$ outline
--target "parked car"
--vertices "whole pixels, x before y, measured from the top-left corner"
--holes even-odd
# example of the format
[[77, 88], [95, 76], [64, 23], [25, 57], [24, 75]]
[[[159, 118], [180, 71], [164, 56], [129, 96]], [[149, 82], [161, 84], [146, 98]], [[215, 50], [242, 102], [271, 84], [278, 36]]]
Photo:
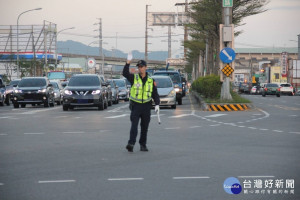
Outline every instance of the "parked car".
[[[172, 81], [170, 77], [166, 76], [155, 76], [155, 75], [151, 77], [155, 80], [155, 82], [157, 87], [158, 93], [160, 97], [160, 106], [171, 106], [171, 108], [176, 109], [176, 93], [173, 82]], [[154, 101], [153, 104], [154, 106]]]
[[291, 96], [295, 95], [294, 94], [294, 89], [292, 85], [288, 83], [283, 83], [285, 84], [280, 84], [280, 93], [283, 94], [287, 94]]
[[11, 81], [10, 82], [6, 87], [6, 96], [5, 103], [8, 105], [10, 105], [10, 101], [12, 101], [13, 93], [14, 89], [15, 89], [14, 85], [18, 85], [18, 83], [19, 83], [21, 79], [15, 79]]
[[125, 79], [113, 79], [118, 87], [119, 89], [119, 99], [122, 100], [128, 101], [129, 99], [129, 94], [130, 92], [127, 87]]
[[119, 87], [116, 85], [115, 80], [111, 79], [108, 79], [107, 82], [109, 85], [109, 87], [111, 87], [112, 96], [112, 100], [114, 104], [118, 104], [119, 102]]
[[55, 103], [56, 101], [57, 105], [61, 105], [63, 98], [61, 97], [63, 97], [62, 93], [63, 91], [63, 87], [61, 86], [61, 82], [58, 80], [54, 80], [49, 82], [53, 85], [54, 93]]
[[68, 112], [68, 109], [72, 109], [75, 107], [96, 107], [100, 110], [105, 110], [108, 106], [108, 101], [106, 92], [105, 88], [106, 84], [102, 82], [100, 76], [95, 74], [77, 74], [73, 75], [69, 81], [68, 86], [66, 86], [64, 90], [63, 101], [63, 110]]
[[262, 95], [264, 98], [267, 95], [277, 95], [275, 96], [280, 97], [280, 88], [278, 84], [274, 83], [270, 83], [266, 84], [263, 90]]
[[48, 78], [44, 77], [24, 77], [26, 78], [22, 78], [18, 85], [14, 85], [15, 89], [14, 89], [12, 102], [14, 106], [14, 108], [19, 108], [20, 104], [22, 108], [26, 107], [26, 104], [32, 104], [34, 107], [37, 103], [39, 105], [44, 103], [44, 107], [49, 107], [49, 106], [53, 107], [55, 102], [54, 97], [54, 92], [53, 87]]
[[183, 86], [181, 76], [179, 72], [175, 71], [158, 71], [154, 72], [153, 76], [169, 76], [173, 82], [176, 93], [176, 99], [179, 105], [182, 105], [183, 91]]

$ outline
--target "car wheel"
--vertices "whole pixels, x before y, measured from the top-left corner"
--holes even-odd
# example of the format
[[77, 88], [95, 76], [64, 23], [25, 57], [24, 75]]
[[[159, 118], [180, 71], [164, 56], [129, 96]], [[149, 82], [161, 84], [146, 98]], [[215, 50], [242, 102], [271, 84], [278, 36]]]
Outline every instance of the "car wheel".
[[44, 104], [44, 107], [47, 108], [49, 107], [49, 100], [48, 98]]
[[108, 106], [112, 106], [113, 102], [112, 104], [112, 98], [111, 98], [108, 103]]
[[6, 97], [5, 102], [5, 103], [8, 107], [10, 104], [10, 102], [9, 97]]
[[19, 104], [15, 103], [13, 104], [14, 108], [19, 108]]
[[280, 97], [280, 94], [276, 94], [277, 97]]
[[182, 105], [182, 98], [181, 98], [179, 99], [178, 100], [178, 105]]
[[102, 100], [104, 99], [100, 100], [100, 104], [98, 106], [98, 110], [104, 110], [104, 100]]
[[63, 106], [63, 111], [68, 111], [69, 107], [70, 106], [64, 105]]
[[55, 102], [58, 104], [56, 105], [61, 105], [61, 102], [59, 101]]
[[37, 105], [33, 103], [34, 104], [30, 104], [33, 106]]
[[26, 104], [21, 104], [21, 108], [25, 108], [26, 106]]
[[54, 107], [55, 103], [55, 102], [53, 98], [50, 104], [50, 107]]
[[264, 94], [262, 94], [262, 97], [266, 97], [266, 95]]
[[172, 109], [176, 109], [176, 104], [175, 104], [171, 106]]

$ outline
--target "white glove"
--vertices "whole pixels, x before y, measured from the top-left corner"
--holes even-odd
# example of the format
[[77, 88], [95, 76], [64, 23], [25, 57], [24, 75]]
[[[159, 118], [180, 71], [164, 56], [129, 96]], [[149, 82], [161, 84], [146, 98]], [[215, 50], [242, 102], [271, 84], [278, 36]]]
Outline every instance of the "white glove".
[[155, 112], [158, 113], [159, 113], [160, 110], [159, 105], [156, 105], [155, 108]]
[[127, 59], [129, 61], [131, 61], [133, 57], [131, 50], [128, 54]]

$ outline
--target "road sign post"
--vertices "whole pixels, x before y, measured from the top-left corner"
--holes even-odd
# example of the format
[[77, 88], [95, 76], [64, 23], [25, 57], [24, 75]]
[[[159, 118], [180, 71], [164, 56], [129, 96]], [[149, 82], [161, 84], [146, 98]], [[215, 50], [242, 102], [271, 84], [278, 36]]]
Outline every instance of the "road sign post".
[[223, 0], [223, 7], [232, 7], [233, 5], [233, 0]]

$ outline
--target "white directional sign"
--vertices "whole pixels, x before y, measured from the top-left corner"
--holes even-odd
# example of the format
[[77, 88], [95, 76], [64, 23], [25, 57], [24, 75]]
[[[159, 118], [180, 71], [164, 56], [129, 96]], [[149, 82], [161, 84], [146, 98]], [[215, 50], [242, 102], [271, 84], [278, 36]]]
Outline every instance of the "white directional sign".
[[234, 50], [230, 48], [226, 47], [227, 48], [222, 49], [219, 56], [223, 63], [230, 63], [234, 61], [236, 55]]

